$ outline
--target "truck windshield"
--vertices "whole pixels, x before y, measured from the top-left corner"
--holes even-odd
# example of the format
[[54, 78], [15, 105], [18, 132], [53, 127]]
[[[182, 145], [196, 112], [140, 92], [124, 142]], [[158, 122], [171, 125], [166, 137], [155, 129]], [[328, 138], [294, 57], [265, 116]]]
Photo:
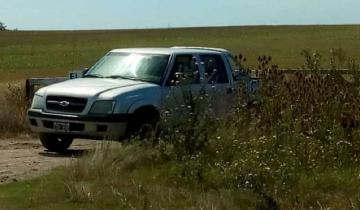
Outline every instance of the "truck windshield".
[[89, 71], [85, 76], [86, 77], [116, 78], [138, 80], [150, 82], [158, 84], [160, 83], [165, 71], [169, 61], [169, 55], [140, 54], [132, 53], [109, 53], [97, 62]]

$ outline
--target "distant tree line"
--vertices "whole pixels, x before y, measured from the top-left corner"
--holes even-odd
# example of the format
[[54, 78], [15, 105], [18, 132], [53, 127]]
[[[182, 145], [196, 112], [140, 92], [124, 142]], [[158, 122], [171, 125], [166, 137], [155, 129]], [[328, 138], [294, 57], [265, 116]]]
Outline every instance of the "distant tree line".
[[6, 29], [6, 25], [2, 22], [0, 22], [0, 31], [5, 31]]

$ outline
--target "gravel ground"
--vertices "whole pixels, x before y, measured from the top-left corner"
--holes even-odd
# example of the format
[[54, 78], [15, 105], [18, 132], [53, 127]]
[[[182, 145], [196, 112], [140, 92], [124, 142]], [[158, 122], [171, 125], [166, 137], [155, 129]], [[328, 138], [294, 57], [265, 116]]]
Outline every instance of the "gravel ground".
[[94, 148], [97, 143], [96, 141], [82, 140], [75, 140], [69, 150], [69, 151], [64, 154], [52, 153], [43, 148], [39, 140], [26, 137], [18, 137], [20, 138], [0, 139], [0, 183], [5, 183], [14, 182], [39, 176], [46, 174], [51, 169], [58, 166], [69, 164], [73, 160], [77, 158], [86, 151]]

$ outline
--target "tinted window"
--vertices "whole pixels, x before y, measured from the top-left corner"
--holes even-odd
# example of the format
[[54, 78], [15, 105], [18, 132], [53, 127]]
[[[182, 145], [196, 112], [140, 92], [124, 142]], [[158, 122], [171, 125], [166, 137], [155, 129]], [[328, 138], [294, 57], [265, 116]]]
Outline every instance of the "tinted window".
[[193, 55], [177, 55], [167, 83], [167, 85], [168, 85], [172, 86], [178, 84], [194, 84], [199, 83], [199, 72], [195, 64], [194, 57]]
[[206, 55], [200, 55], [201, 60], [201, 64], [204, 66], [205, 72], [205, 77], [206, 81], [210, 84], [215, 83], [227, 83], [229, 82], [226, 70], [226, 68], [221, 56], [216, 54], [210, 54]]

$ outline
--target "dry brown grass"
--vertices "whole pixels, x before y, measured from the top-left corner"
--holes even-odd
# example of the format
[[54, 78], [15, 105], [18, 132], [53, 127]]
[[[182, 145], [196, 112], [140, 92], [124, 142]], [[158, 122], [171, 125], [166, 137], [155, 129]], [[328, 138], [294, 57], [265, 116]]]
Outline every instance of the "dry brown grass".
[[0, 86], [1, 89], [0, 94], [0, 136], [4, 137], [13, 136], [24, 134], [29, 134], [29, 128], [28, 126], [26, 112], [28, 108], [29, 104], [25, 96], [25, 88], [23, 84], [19, 82], [12, 82], [14, 83], [2, 84]]

